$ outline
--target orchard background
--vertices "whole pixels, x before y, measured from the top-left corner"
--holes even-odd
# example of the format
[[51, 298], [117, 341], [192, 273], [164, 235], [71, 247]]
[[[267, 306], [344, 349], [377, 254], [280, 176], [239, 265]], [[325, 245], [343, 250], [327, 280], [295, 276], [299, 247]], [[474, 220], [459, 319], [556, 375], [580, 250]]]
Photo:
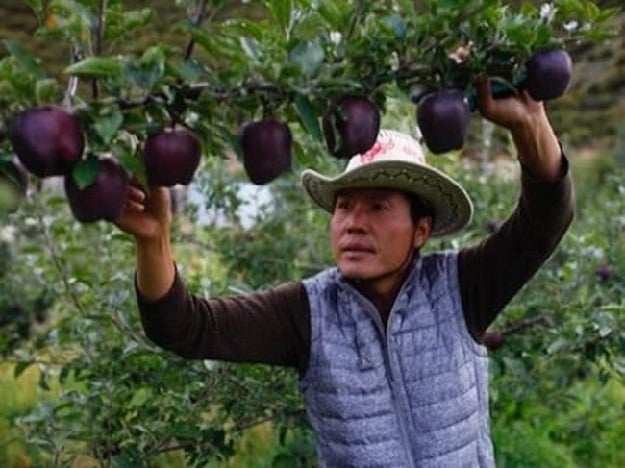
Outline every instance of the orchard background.
[[[64, 105], [76, 112], [85, 126], [90, 154], [110, 153], [140, 180], [143, 174], [139, 148], [149, 132], [177, 119], [200, 135], [204, 158], [191, 186], [175, 190], [174, 244], [181, 271], [192, 290], [205, 295], [233, 294], [305, 277], [332, 263], [326, 237], [327, 215], [313, 209], [298, 184], [298, 173], [305, 167], [337, 172], [343, 164], [329, 156], [318, 121], [332, 98], [348, 92], [367, 94], [381, 108], [383, 126], [415, 133], [415, 99], [422, 91], [461, 82], [470, 98], [474, 73], [501, 71], [545, 47], [564, 46], [574, 58], [574, 78], [568, 93], [547, 106], [570, 159], [578, 194], [577, 218], [558, 251], [506, 309], [492, 328], [505, 336], [504, 346], [491, 352], [491, 412], [497, 461], [500, 467], [616, 467], [625, 466], [625, 305], [623, 301], [625, 282], [625, 79], [624, 15], [619, 2], [556, 1], [549, 4], [494, 1], [343, 1], [268, 0], [255, 2], [192, 0], [149, 2], [110, 0], [3, 0], [0, 57], [0, 118], [5, 131], [18, 111], [46, 104]], [[314, 449], [292, 371], [264, 366], [181, 360], [147, 342], [138, 323], [133, 284], [134, 255], [131, 240], [106, 222], [81, 224], [72, 217], [58, 179], [30, 177], [28, 193], [16, 211], [0, 213], [0, 465], [4, 466], [210, 466], [314, 466]], [[476, 216], [463, 234], [431, 243], [429, 249], [455, 247], [478, 241], [512, 210], [517, 193], [516, 168], [509, 140], [473, 113], [464, 151], [430, 157], [430, 162], [450, 172], [464, 184], [476, 205]], [[251, 185], [243, 169], [237, 131], [242, 123], [270, 114], [288, 123], [294, 138], [292, 168], [269, 185]], [[452, 66], [446, 55], [471, 41], [475, 58], [470, 69]], [[2, 162], [14, 156], [7, 138], [0, 145]]]

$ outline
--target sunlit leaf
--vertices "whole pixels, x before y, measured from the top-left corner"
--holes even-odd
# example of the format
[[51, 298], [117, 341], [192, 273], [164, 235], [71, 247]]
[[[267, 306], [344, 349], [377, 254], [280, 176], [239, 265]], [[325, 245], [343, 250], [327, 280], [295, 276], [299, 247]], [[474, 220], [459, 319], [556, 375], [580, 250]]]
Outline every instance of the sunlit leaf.
[[117, 109], [112, 109], [111, 111], [97, 116], [94, 121], [93, 126], [97, 133], [105, 144], [109, 144], [123, 123], [124, 119], [123, 114]]
[[65, 73], [70, 75], [87, 78], [110, 77], [115, 77], [121, 74], [123, 68], [121, 63], [117, 58], [107, 57], [90, 57], [75, 63], [65, 68]]
[[44, 79], [46, 75], [38, 60], [35, 55], [34, 55], [17, 43], [9, 39], [4, 39], [2, 42], [11, 55], [30, 73], [38, 79]]

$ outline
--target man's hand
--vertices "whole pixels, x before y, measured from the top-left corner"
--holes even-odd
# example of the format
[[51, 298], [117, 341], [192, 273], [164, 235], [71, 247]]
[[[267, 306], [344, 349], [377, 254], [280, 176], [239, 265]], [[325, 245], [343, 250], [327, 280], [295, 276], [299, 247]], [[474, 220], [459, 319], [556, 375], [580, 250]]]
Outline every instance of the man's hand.
[[128, 198], [120, 216], [113, 223], [123, 231], [134, 236], [138, 242], [146, 242], [159, 240], [168, 238], [171, 222], [170, 200], [168, 189], [163, 187], [153, 187], [147, 195], [137, 186], [131, 185]]
[[121, 214], [113, 223], [123, 231], [134, 236], [136, 244], [137, 288], [146, 300], [157, 300], [167, 293], [175, 279], [175, 269], [170, 242], [171, 213], [169, 193], [167, 188], [161, 187], [153, 187], [147, 195], [138, 186], [131, 186], [128, 198]]
[[557, 138], [552, 128], [542, 102], [534, 101], [524, 89], [511, 97], [494, 99], [491, 94], [488, 79], [480, 79], [475, 84], [477, 95], [477, 107], [484, 118], [510, 131], [518, 153], [518, 157], [523, 166], [537, 179], [548, 181], [555, 181], [560, 179], [562, 175], [562, 152]]

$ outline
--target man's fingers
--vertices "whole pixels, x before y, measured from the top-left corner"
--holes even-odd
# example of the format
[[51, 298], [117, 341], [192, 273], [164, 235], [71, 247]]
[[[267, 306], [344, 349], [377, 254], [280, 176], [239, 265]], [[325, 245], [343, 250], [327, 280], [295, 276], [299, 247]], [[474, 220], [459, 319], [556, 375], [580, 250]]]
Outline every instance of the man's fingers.
[[134, 211], [139, 212], [141, 212], [145, 210], [145, 206], [143, 203], [131, 200], [128, 200], [125, 205], [124, 209], [130, 212]]
[[138, 203], [142, 203], [146, 200], [146, 196], [143, 190], [136, 186], [130, 185], [129, 190], [128, 196], [128, 200]]

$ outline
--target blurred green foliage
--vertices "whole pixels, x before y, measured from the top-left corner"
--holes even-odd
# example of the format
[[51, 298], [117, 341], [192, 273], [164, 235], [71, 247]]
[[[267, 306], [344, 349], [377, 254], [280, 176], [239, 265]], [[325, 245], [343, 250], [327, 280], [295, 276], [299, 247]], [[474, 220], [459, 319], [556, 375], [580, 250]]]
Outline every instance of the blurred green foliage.
[[[298, 184], [298, 170], [309, 165], [323, 172], [340, 171], [341, 163], [328, 157], [318, 132], [318, 116], [333, 95], [353, 89], [372, 94], [384, 111], [383, 126], [415, 131], [412, 85], [439, 86], [450, 77], [443, 52], [462, 43], [480, 22], [472, 16], [462, 19], [475, 8], [519, 55], [550, 42], [564, 17], [545, 29], [536, 7], [516, 17], [495, 0], [423, 2], [424, 11], [413, 10], [413, 2], [393, 2], [407, 14], [395, 15], [381, 2], [263, 1], [263, 10], [228, 10], [229, 2], [210, 0], [203, 28], [181, 15], [173, 30], [180, 40], [131, 48], [129, 40], [152, 26], [155, 19], [137, 5], [127, 12], [119, 0], [108, 2], [108, 38], [96, 53], [93, 31], [98, 2], [91, 0], [32, 1], [42, 39], [65, 44], [72, 75], [80, 79], [76, 94], [67, 96], [67, 76], [51, 73], [46, 62], [15, 40], [4, 44], [10, 54], [0, 60], [0, 113], [5, 124], [21, 108], [67, 98], [82, 114], [92, 152], [111, 150], [130, 170], [136, 170], [140, 141], [152, 128], [181, 119], [201, 135], [206, 157], [190, 191], [198, 207], [189, 202], [177, 216], [173, 236], [181, 272], [192, 291], [205, 295], [232, 294], [307, 276], [332, 264], [327, 238], [328, 215], [312, 209]], [[133, 250], [131, 241], [108, 224], [81, 225], [73, 220], [56, 181], [32, 181], [28, 196], [17, 213], [1, 213], [0, 308], [25, 311], [1, 330], [0, 351], [7, 363], [0, 387], [6, 394], [17, 391], [29, 398], [2, 406], [0, 463], [66, 467], [80, 459], [118, 466], [314, 466], [314, 451], [293, 371], [262, 366], [183, 360], [160, 350], [144, 338], [138, 319], [133, 288]], [[613, 152], [590, 159], [579, 158], [577, 148], [565, 145], [578, 191], [579, 206], [576, 221], [555, 255], [504, 311], [494, 328], [506, 331], [506, 345], [491, 356], [492, 428], [500, 466], [622, 466], [623, 409], [625, 363], [623, 203], [625, 172], [622, 140], [616, 140]], [[472, 162], [452, 153], [430, 161], [459, 179], [474, 199], [477, 214], [468, 229], [459, 236], [432, 242], [427, 249], [453, 248], [479, 241], [513, 209], [518, 190], [515, 156], [494, 158], [486, 141], [481, 141], [482, 160]], [[266, 188], [249, 185], [235, 154], [237, 125], [269, 109], [289, 122], [295, 138], [293, 170]], [[558, 11], [595, 21], [608, 14], [589, 1], [565, 0]], [[488, 127], [476, 115], [471, 123], [488, 135]], [[191, 36], [198, 51], [184, 59]], [[188, 0], [179, 5], [193, 10], [202, 4]], [[12, 151], [6, 141], [0, 147], [4, 156]], [[478, 38], [487, 42], [489, 27]], [[187, 93], [200, 90], [199, 98]]]

